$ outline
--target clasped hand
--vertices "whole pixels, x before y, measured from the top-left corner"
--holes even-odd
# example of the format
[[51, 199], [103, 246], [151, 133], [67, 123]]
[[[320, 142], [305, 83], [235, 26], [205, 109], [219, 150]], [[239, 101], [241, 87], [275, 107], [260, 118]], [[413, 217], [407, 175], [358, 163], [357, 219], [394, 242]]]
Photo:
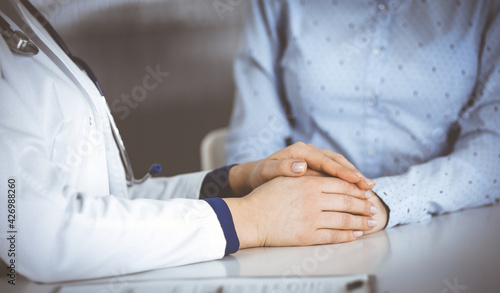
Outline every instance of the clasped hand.
[[262, 160], [236, 166], [230, 169], [230, 186], [240, 198], [224, 198], [231, 212], [240, 243], [240, 248], [263, 246], [295, 246], [346, 242], [355, 240], [362, 236], [383, 229], [387, 221], [387, 212], [383, 202], [370, 190], [376, 183], [366, 177], [341, 155], [332, 151], [301, 143], [296, 143]]

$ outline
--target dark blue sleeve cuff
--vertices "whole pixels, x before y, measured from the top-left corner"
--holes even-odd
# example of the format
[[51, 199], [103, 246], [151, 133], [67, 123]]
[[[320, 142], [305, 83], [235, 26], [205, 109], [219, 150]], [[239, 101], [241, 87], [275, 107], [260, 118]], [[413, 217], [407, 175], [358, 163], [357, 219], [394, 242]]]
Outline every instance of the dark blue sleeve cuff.
[[200, 190], [200, 199], [220, 197], [223, 198], [231, 197], [235, 197], [230, 185], [229, 178], [229, 172], [231, 168], [236, 165], [230, 165], [216, 169], [208, 173], [205, 177], [202, 183]]
[[232, 216], [230, 211], [227, 205], [223, 199], [219, 198], [208, 198], [204, 200], [211, 206], [215, 212], [217, 216], [223, 231], [226, 241], [225, 255], [230, 254], [238, 251], [240, 243], [238, 237], [236, 233]]

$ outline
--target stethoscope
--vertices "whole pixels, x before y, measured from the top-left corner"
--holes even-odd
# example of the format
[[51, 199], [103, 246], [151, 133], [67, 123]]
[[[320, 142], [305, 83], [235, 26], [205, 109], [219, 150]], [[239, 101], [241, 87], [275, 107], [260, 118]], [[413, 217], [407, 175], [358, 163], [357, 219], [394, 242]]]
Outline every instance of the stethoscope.
[[[49, 34], [70, 59], [84, 71], [94, 83], [105, 102], [106, 106], [106, 112], [114, 139], [118, 147], [120, 154], [126, 173], [127, 185], [130, 186], [144, 182], [149, 178], [158, 174], [161, 170], [160, 164], [153, 164], [146, 175], [139, 179], [135, 178], [132, 170], [131, 163], [118, 129], [105, 98], [104, 93], [96, 76], [88, 65], [81, 59], [73, 55], [60, 36], [48, 21], [28, 0], [19, 0], [33, 16], [39, 21]], [[2, 36], [11, 50], [18, 54], [30, 56], [38, 54], [39, 48], [21, 31], [14, 31], [6, 20], [0, 14], [0, 28]]]

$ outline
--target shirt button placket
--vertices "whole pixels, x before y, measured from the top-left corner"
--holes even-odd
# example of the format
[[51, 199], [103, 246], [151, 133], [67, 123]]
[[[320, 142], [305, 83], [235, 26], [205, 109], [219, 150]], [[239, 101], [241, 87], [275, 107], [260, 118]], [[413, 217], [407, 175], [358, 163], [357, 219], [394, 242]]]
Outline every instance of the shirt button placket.
[[384, 139], [374, 135], [376, 133], [380, 133], [383, 111], [381, 111], [382, 102], [380, 98], [383, 93], [383, 88], [385, 80], [384, 71], [384, 56], [390, 23], [392, 17], [387, 5], [384, 1], [379, 1], [376, 7], [375, 15], [376, 23], [376, 33], [370, 34], [371, 42], [371, 47], [368, 47], [368, 73], [366, 85], [367, 89], [366, 94], [367, 94], [365, 102], [366, 103], [365, 132], [366, 145], [365, 150], [367, 168], [373, 170], [380, 168], [383, 157], [382, 151], [383, 147], [381, 144]]

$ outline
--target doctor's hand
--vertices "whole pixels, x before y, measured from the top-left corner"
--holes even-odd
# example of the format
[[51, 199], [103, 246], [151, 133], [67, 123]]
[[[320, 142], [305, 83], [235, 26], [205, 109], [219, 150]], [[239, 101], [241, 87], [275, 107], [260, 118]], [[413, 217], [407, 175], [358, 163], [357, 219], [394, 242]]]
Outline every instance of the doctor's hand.
[[378, 212], [366, 198], [366, 194], [370, 192], [359, 188], [356, 185], [337, 178], [327, 177], [306, 176], [297, 178], [283, 177], [276, 178], [262, 185], [246, 196], [241, 198], [224, 198], [231, 212], [240, 244], [240, 248], [263, 246], [298, 246], [346, 242], [356, 240], [379, 223], [371, 217]]
[[310, 144], [306, 144], [298, 142], [273, 154], [267, 158], [262, 160], [234, 166], [230, 169], [229, 176], [229, 181], [232, 189], [235, 193], [235, 195], [242, 196], [247, 194], [260, 185], [272, 179], [280, 176], [295, 177], [300, 177], [305, 175], [318, 176], [332, 176], [337, 177], [351, 183], [355, 183], [359, 188], [367, 190], [374, 187], [375, 182], [363, 176], [359, 170], [342, 155], [326, 149], [321, 149]]

